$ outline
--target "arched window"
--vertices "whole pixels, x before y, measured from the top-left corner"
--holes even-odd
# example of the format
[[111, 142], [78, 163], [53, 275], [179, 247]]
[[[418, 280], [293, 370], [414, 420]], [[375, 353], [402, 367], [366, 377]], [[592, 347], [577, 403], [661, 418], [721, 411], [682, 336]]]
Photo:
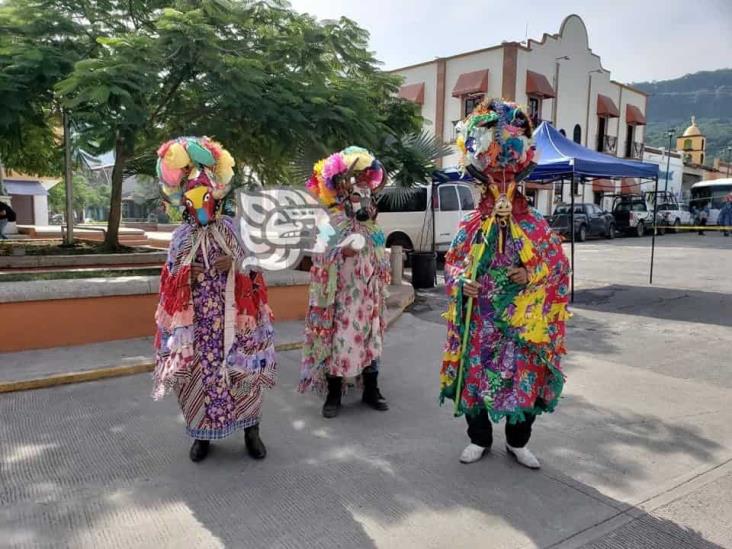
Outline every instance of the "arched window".
[[691, 139], [685, 139], [683, 145], [683, 149], [686, 150], [690, 150], [693, 148], [692, 141]]
[[581, 144], [582, 138], [582, 132], [581, 128], [579, 124], [574, 125], [573, 136], [573, 141], [576, 143]]
[[566, 137], [566, 133], [565, 128], [564, 130], [563, 128], [559, 130], [559, 132], [562, 136]]

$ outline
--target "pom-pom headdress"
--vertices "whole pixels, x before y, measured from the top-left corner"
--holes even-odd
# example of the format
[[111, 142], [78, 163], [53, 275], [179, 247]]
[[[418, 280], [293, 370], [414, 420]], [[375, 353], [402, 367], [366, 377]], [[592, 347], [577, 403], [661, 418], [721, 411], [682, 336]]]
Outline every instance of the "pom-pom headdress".
[[349, 178], [354, 177], [356, 185], [365, 186], [371, 189], [372, 194], [378, 192], [386, 182], [383, 165], [368, 151], [360, 147], [352, 146], [333, 154], [315, 164], [310, 178], [306, 183], [306, 189], [325, 206], [331, 206], [343, 199], [344, 183], [347, 183]]
[[518, 104], [495, 99], [480, 103], [468, 117], [457, 126], [458, 134], [456, 144], [462, 155], [462, 166], [477, 179], [483, 182], [494, 180], [502, 182], [511, 179], [519, 181], [527, 176], [536, 164], [535, 148], [532, 142], [532, 128], [529, 118]]
[[222, 199], [227, 193], [229, 189], [229, 184], [233, 176], [234, 159], [231, 155], [221, 144], [206, 137], [181, 137], [167, 142], [160, 146], [157, 152], [157, 174], [159, 178], [164, 199], [171, 204], [180, 205], [183, 193], [200, 185], [210, 187], [212, 196], [217, 200]]

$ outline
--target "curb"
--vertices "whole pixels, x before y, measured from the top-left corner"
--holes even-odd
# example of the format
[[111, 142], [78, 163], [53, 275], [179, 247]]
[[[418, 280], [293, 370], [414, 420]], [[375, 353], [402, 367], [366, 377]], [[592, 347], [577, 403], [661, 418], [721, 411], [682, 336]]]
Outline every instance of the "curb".
[[[109, 378], [129, 376], [153, 371], [155, 364], [150, 361], [144, 361], [139, 363], [122, 365], [93, 369], [77, 372], [69, 372], [61, 374], [56, 374], [40, 378], [5, 382], [0, 382], [0, 394], [14, 392], [25, 391], [100, 380]], [[303, 342], [293, 342], [274, 345], [277, 352], [299, 349], [303, 346]]]
[[[4, 382], [0, 381], [0, 394], [7, 393], [33, 390], [106, 379], [110, 378], [127, 376], [150, 372], [154, 369], [154, 363], [150, 361], [143, 361], [135, 364], [128, 364], [68, 373], [58, 374], [33, 379]], [[405, 309], [414, 302], [414, 293], [410, 298], [405, 300], [396, 307], [397, 311], [391, 318], [387, 317], [387, 329], [401, 317]], [[284, 352], [303, 348], [303, 341], [275, 344], [276, 352]]]

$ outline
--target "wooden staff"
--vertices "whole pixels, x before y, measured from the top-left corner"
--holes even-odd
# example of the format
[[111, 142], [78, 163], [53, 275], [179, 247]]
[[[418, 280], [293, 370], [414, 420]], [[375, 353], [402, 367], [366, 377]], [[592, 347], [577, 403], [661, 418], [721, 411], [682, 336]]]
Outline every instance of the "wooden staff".
[[[460, 359], [457, 378], [454, 413], [455, 417], [459, 416], [459, 404], [461, 400], [461, 396], [465, 366], [465, 352], [467, 348], [470, 332], [470, 324], [472, 316], [474, 297], [468, 297], [460, 351]], [[481, 241], [476, 245], [474, 244], [471, 250], [472, 262], [468, 281], [475, 282], [477, 277], [479, 264], [486, 248], [485, 235], [489, 234], [494, 220], [493, 215], [490, 218], [483, 222], [476, 236], [476, 242]]]

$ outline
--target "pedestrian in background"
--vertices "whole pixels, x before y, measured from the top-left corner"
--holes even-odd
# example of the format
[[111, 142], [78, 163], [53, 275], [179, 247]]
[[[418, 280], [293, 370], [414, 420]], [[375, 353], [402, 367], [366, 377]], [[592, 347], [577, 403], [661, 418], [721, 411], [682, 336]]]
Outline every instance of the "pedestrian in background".
[[732, 226], [732, 193], [725, 198], [725, 203], [721, 209], [720, 212], [717, 223], [720, 226], [724, 227], [723, 232], [724, 236], [728, 237], [730, 233], [730, 229]]
[[16, 222], [16, 215], [15, 211], [11, 207], [11, 206], [3, 202], [0, 202], [0, 239], [6, 240], [7, 238], [4, 233], [6, 227], [9, 222]]
[[705, 233], [703, 228], [707, 225], [710, 213], [709, 204], [704, 204], [701, 209], [699, 213], [699, 219], [700, 229], [698, 234], [703, 236]]

